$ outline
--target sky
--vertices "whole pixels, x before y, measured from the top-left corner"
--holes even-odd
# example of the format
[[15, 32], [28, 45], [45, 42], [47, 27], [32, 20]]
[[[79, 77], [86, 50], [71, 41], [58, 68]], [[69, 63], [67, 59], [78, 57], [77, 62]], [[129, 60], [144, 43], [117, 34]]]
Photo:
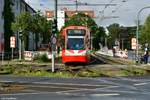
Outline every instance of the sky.
[[[78, 0], [79, 3], [97, 4], [116, 4], [116, 6], [80, 6], [79, 5], [78, 10], [93, 10], [95, 14], [95, 19], [97, 24], [103, 26], [109, 26], [110, 24], [117, 23], [121, 25], [122, 26], [134, 26], [136, 25], [137, 15], [140, 9], [141, 9], [144, 7], [150, 6], [150, 0]], [[28, 4], [36, 10], [40, 10], [44, 12], [44, 10], [54, 10], [54, 0], [25, 0]], [[140, 14], [140, 15], [139, 19], [141, 24], [143, 24], [145, 20], [148, 16], [150, 13], [150, 8], [146, 8], [148, 9], [144, 9]], [[75, 0], [58, 0], [58, 4], [75, 4]], [[69, 10], [75, 10], [76, 7], [74, 6], [59, 6], [58, 9], [59, 10], [63, 8], [67, 8]], [[118, 18], [112, 18], [113, 16]]]

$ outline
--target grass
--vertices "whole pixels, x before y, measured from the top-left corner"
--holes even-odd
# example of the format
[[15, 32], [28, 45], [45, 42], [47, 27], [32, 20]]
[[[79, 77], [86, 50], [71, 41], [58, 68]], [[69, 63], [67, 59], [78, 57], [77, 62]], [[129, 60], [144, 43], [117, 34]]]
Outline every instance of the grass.
[[138, 76], [147, 75], [148, 73], [148, 71], [143, 69], [133, 67], [129, 67], [125, 69], [123, 69], [124, 74], [127, 76]]
[[6, 74], [9, 75], [26, 76], [38, 76], [55, 77], [62, 77], [66, 78], [81, 77], [101, 77], [108, 76], [106, 77], [123, 76], [137, 76], [148, 75], [150, 73], [148, 65], [147, 67], [146, 65], [145, 69], [139, 68], [133, 66], [129, 66], [124, 68], [115, 68], [115, 67], [111, 69], [112, 68], [100, 68], [98, 69], [94, 68], [82, 69], [74, 73], [67, 70], [57, 70], [57, 71], [53, 73], [52, 71], [51, 73], [51, 69], [48, 69], [32, 67], [32, 65], [20, 64], [16, 64], [10, 65], [12, 64], [7, 64], [0, 67], [0, 75]]

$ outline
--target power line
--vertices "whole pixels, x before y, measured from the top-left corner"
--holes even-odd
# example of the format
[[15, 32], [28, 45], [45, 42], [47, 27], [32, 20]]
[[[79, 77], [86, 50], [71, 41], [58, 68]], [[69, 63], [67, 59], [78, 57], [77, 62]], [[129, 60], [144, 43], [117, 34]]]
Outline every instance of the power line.
[[105, 5], [110, 6], [116, 6], [118, 4], [105, 3], [97, 3], [93, 4], [89, 3], [82, 3], [77, 1], [79, 0], [76, 0], [75, 3], [76, 4], [58, 4], [58, 6], [75, 6], [76, 7], [76, 11], [78, 11], [78, 6], [107, 6]]

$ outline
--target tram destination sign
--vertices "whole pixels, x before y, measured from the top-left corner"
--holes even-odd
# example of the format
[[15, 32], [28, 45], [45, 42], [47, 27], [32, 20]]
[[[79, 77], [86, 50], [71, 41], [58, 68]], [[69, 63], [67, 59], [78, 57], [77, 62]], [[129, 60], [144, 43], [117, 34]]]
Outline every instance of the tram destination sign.
[[73, 35], [80, 36], [84, 36], [85, 34], [85, 30], [81, 29], [69, 29], [67, 32], [69, 36], [75, 36]]

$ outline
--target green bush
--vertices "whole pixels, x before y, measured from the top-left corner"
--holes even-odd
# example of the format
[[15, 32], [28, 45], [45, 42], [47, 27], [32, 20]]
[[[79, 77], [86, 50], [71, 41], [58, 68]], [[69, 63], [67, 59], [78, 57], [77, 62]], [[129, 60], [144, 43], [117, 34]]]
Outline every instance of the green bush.
[[42, 55], [39, 54], [35, 56], [34, 59], [35, 60], [41, 62], [48, 62], [49, 60], [47, 56], [47, 54], [40, 54]]

